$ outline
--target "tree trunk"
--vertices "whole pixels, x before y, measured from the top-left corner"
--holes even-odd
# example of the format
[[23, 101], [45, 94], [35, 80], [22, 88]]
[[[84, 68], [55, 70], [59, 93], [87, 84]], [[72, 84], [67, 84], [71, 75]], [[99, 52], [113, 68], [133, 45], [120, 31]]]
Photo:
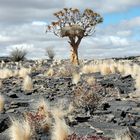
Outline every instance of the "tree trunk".
[[79, 65], [78, 54], [78, 46], [74, 45], [72, 46], [71, 47], [71, 63], [75, 65]]

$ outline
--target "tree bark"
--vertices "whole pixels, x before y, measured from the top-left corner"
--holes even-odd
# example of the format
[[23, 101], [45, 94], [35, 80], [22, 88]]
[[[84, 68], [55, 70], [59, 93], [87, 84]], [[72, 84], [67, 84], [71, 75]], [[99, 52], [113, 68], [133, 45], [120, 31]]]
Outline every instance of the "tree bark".
[[71, 45], [71, 63], [75, 65], [79, 65], [78, 52], [78, 46], [77, 45], [73, 45], [72, 47]]

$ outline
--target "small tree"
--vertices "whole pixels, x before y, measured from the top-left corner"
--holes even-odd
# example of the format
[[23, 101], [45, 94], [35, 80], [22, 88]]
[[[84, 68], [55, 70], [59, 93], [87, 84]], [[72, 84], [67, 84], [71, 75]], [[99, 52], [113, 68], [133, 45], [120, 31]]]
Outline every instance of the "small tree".
[[81, 12], [77, 9], [68, 8], [64, 8], [64, 9], [58, 12], [54, 13], [54, 16], [56, 16], [58, 20], [59, 21], [53, 22], [52, 21], [51, 25], [48, 25], [47, 31], [49, 31], [53, 32], [56, 36], [61, 37], [68, 37], [69, 39], [68, 43], [70, 44], [71, 48], [71, 62], [76, 65], [79, 64], [78, 57], [78, 48], [81, 41], [83, 37], [86, 37], [92, 35], [95, 31], [95, 26], [100, 23], [103, 22], [103, 18], [97, 13], [90, 9], [85, 9], [83, 13], [79, 13]]

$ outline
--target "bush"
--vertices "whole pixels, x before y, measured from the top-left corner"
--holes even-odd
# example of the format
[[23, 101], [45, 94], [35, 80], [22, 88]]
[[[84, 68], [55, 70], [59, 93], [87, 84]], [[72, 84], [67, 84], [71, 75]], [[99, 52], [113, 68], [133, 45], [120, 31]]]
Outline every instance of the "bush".
[[27, 55], [27, 51], [23, 50], [25, 49], [16, 48], [12, 50], [10, 54], [10, 58], [14, 61], [17, 62], [25, 60], [25, 56]]
[[46, 48], [46, 55], [50, 58], [48, 59], [53, 60], [55, 55], [54, 50], [51, 48]]

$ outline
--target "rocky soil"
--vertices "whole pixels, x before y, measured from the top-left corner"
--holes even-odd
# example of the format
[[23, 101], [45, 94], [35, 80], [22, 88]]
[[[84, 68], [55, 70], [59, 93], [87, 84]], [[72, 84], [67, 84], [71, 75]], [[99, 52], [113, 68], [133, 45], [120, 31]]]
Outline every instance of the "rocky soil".
[[[75, 107], [75, 110], [71, 113], [72, 119], [66, 118], [66, 122], [70, 127], [73, 133], [80, 135], [96, 135], [108, 137], [114, 139], [116, 134], [119, 135], [123, 134], [123, 132], [129, 131], [133, 136], [136, 140], [140, 140], [140, 96], [136, 95], [134, 84], [135, 82], [131, 75], [123, 76], [118, 73], [109, 75], [103, 76], [99, 73], [85, 74], [81, 75], [81, 79], [77, 85], [72, 83], [72, 76], [58, 76], [58, 75], [50, 77], [44, 75], [44, 71], [50, 68], [51, 62], [49, 62], [41, 65], [43, 66], [37, 71], [32, 72], [30, 75], [33, 81], [33, 91], [28, 92], [23, 91], [22, 86], [23, 78], [13, 77], [2, 80], [3, 86], [0, 90], [0, 92], [5, 98], [5, 102], [4, 111], [0, 113], [0, 140], [8, 140], [8, 129], [11, 123], [10, 117], [22, 118], [24, 113], [30, 111], [33, 103], [43, 97], [47, 101], [53, 106], [58, 106], [59, 102], [63, 102], [63, 105], [66, 109], [71, 102]], [[50, 140], [50, 135], [43, 132], [38, 132], [35, 139], [40, 140]], [[96, 84], [92, 84], [89, 86], [83, 79], [87, 76], [91, 77], [91, 76], [95, 77], [97, 81]], [[27, 66], [32, 65], [36, 62], [32, 61], [26, 61], [23, 65]], [[95, 94], [94, 100], [88, 101], [93, 98], [89, 92], [89, 91]], [[81, 101], [79, 97], [78, 93], [82, 94], [83, 100]], [[55, 66], [55, 67], [57, 71], [57, 66]], [[91, 97], [86, 98], [89, 95]]]

